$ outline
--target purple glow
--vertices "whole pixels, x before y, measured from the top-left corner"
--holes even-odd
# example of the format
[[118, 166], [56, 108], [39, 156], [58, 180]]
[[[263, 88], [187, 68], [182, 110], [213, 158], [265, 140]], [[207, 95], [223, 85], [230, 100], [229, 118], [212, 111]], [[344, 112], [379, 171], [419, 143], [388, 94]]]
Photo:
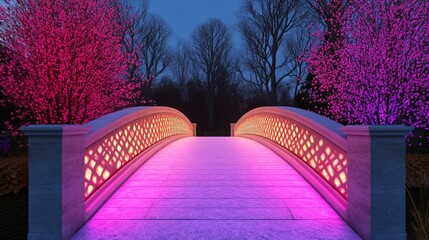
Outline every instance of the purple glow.
[[303, 162], [309, 166], [336, 190], [343, 198], [347, 198], [347, 162], [345, 150], [340, 147], [323, 135], [304, 124], [293, 118], [284, 114], [277, 114], [266, 112], [262, 110], [255, 109], [251, 115], [245, 115], [239, 120], [235, 126], [235, 130], [234, 134], [238, 136], [245, 134], [257, 135], [273, 142], [297, 156]]
[[309, 61], [312, 72], [316, 75], [310, 95], [316, 103], [320, 104], [325, 107], [316, 110], [320, 113], [331, 117], [342, 122], [363, 124], [380, 125], [400, 124], [429, 129], [429, 77], [428, 73], [429, 65], [429, 46], [427, 42], [429, 35], [429, 2], [413, 0], [406, 1], [366, 0], [353, 0], [349, 1], [337, 0], [327, 6], [327, 12], [324, 20], [329, 27], [317, 34], [320, 38], [320, 44], [315, 46], [310, 54]]
[[253, 238], [257, 236], [281, 239], [307, 239], [313, 235], [326, 239], [360, 239], [355, 233], [303, 178], [285, 161], [269, 149], [253, 141], [242, 138], [219, 137], [211, 138], [194, 137], [178, 140], [161, 150], [137, 170], [116, 192], [83, 228], [75, 235], [74, 239], [109, 238], [115, 237], [159, 239], [200, 237], [205, 239], [222, 238]]
[[192, 137], [193, 128], [187, 119], [185, 119], [177, 114], [161, 112], [148, 115], [119, 127], [112, 132], [103, 137], [85, 149], [85, 199], [87, 199], [103, 184], [113, 175], [128, 163], [149, 147], [161, 140], [176, 134], [186, 134]]

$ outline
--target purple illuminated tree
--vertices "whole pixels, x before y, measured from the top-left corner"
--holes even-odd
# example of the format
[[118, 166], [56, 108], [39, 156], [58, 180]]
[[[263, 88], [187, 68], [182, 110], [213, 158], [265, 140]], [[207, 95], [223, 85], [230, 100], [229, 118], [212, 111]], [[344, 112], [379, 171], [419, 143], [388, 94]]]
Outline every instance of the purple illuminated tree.
[[[300, 90], [300, 95], [305, 96], [305, 99], [299, 99], [303, 102], [312, 110], [335, 119], [335, 115], [331, 112], [329, 107], [332, 103], [327, 96], [332, 95], [336, 92], [336, 84], [322, 84], [317, 80], [322, 79], [326, 82], [334, 83], [341, 75], [339, 60], [340, 62], [339, 50], [342, 49], [344, 40], [342, 29], [344, 15], [347, 5], [345, 0], [307, 0], [316, 16], [315, 17], [317, 24], [313, 24], [314, 36], [316, 43], [310, 51], [310, 58], [307, 60], [310, 66], [310, 74], [304, 86]], [[317, 74], [317, 79], [314, 78]]]
[[74, 124], [83, 123], [121, 107], [126, 103], [121, 99], [130, 92], [123, 79], [126, 66], [126, 56], [121, 49], [121, 35], [122, 27], [115, 19], [115, 10], [111, 1], [105, 0], [59, 0], [19, 0], [8, 4], [0, 10], [2, 24], [0, 41], [2, 45], [7, 46], [11, 60], [0, 65], [0, 88], [8, 101], [14, 104], [18, 109], [14, 114], [16, 118], [26, 119], [30, 118], [32, 123], [47, 124], [61, 123]]
[[[343, 15], [334, 15], [330, 22], [331, 26], [328, 36], [322, 32], [323, 37], [320, 45], [313, 49], [309, 62], [315, 75], [314, 83], [318, 86], [311, 94], [316, 102], [327, 103], [326, 108], [318, 111], [330, 116], [341, 122], [371, 124], [402, 124], [429, 129], [429, 10], [429, 2], [417, 0], [401, 1], [375, 0], [348, 0], [349, 5]], [[330, 35], [336, 37], [326, 39]]]

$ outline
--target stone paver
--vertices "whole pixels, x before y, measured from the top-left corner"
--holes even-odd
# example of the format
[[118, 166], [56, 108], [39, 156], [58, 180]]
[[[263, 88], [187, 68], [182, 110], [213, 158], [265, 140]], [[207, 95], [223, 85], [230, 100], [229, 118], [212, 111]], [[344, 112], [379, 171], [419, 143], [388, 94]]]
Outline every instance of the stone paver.
[[73, 239], [360, 239], [356, 234], [304, 179], [287, 163], [277, 155], [262, 145], [244, 138], [218, 137], [199, 137], [182, 139], [171, 144], [160, 151], [135, 172], [111, 197], [86, 225], [79, 230]]

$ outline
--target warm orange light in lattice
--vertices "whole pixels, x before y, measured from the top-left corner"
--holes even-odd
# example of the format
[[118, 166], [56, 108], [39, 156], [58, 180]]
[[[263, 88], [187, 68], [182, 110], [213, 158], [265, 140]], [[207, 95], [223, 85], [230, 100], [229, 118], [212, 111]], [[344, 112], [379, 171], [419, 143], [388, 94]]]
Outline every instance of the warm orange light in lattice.
[[133, 121], [116, 129], [112, 129], [112, 132], [108, 134], [85, 149], [85, 155], [84, 159], [86, 168], [85, 173], [85, 197], [86, 199], [97, 190], [100, 186], [120, 169], [150, 146], [167, 137], [178, 134], [184, 134], [192, 136], [193, 128], [191, 124], [186, 121], [181, 117], [171, 113], [154, 113]]
[[244, 134], [248, 134], [257, 135], [268, 139], [280, 145], [294, 154], [321, 176], [335, 189], [345, 198], [347, 197], [347, 162], [345, 157], [345, 151], [331, 141], [314, 130], [297, 121], [282, 115], [273, 113], [257, 113], [240, 120], [235, 126], [234, 135], [238, 136]]

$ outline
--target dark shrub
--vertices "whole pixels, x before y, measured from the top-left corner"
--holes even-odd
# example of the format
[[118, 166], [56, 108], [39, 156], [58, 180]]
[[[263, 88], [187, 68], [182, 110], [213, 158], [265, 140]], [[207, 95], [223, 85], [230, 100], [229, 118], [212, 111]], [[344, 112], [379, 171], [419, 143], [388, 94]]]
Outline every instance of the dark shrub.
[[9, 155], [11, 150], [11, 145], [10, 141], [5, 135], [1, 134], [0, 135], [0, 156], [1, 156], [5, 157]]

